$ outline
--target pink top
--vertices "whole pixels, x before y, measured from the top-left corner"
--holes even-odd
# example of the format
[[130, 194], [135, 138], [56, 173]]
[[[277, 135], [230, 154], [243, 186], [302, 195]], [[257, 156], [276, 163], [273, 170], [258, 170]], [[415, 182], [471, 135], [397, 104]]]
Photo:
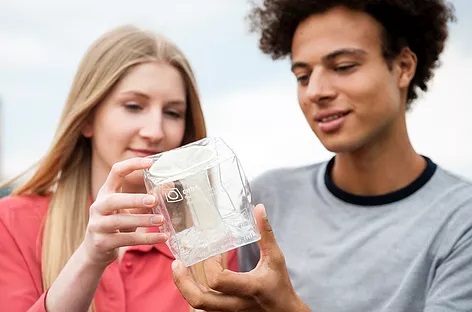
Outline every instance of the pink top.
[[[46, 312], [45, 307], [46, 293], [42, 286], [41, 267], [42, 224], [51, 198], [43, 196], [14, 196], [0, 199], [0, 306], [2, 311], [18, 312], [28, 311], [33, 312]], [[171, 263], [175, 259], [165, 243], [152, 245], [129, 247], [124, 254], [121, 262], [116, 261], [110, 264], [105, 270], [95, 294], [96, 307], [98, 312], [124, 312], [128, 311], [153, 312], [189, 312], [189, 306], [178, 291], [173, 282], [171, 270]], [[236, 250], [228, 252], [228, 268], [236, 272], [238, 267]]]

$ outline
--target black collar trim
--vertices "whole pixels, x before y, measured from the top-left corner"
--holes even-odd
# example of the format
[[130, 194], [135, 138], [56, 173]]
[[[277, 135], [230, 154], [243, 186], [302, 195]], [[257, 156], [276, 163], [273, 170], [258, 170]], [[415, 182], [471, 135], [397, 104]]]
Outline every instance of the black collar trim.
[[400, 189], [387, 194], [367, 196], [363, 195], [357, 195], [346, 192], [335, 185], [331, 178], [331, 174], [334, 163], [334, 157], [328, 162], [324, 177], [325, 184], [328, 189], [333, 195], [341, 200], [351, 204], [366, 206], [373, 206], [390, 204], [401, 200], [411, 195], [424, 186], [431, 178], [437, 169], [437, 165], [427, 157], [423, 156], [427, 162], [427, 166], [418, 178], [408, 185]]

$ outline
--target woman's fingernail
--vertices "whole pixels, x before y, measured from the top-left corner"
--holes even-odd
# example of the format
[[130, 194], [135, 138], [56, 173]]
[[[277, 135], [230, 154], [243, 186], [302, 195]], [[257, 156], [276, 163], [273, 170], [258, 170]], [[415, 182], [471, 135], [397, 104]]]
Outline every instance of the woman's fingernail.
[[146, 205], [151, 205], [155, 203], [155, 197], [151, 195], [148, 195], [144, 197], [143, 202]]
[[157, 225], [162, 223], [163, 221], [163, 217], [159, 215], [155, 215], [150, 218], [151, 224]]

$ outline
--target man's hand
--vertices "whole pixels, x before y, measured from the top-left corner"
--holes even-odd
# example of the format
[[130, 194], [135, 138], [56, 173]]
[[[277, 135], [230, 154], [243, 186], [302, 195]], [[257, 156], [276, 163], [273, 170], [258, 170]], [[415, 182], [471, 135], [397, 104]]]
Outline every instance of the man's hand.
[[220, 256], [213, 257], [204, 262], [205, 272], [209, 286], [205, 287], [195, 281], [192, 276], [190, 270], [177, 260], [172, 265], [174, 282], [184, 297], [193, 308], [209, 311], [269, 311], [274, 312], [281, 311], [288, 312], [292, 311], [300, 312], [311, 311], [301, 300], [293, 289], [285, 263], [285, 258], [275, 239], [275, 237], [267, 218], [264, 206], [259, 204], [255, 209], [255, 216], [261, 235], [261, 239], [258, 243], [260, 250], [260, 261], [254, 270], [246, 273], [237, 273], [223, 268]]

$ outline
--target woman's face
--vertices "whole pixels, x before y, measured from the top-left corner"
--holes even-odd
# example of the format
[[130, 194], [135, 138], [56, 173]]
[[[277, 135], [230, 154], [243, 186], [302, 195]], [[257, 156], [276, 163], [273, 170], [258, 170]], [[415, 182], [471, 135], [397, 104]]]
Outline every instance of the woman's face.
[[[182, 143], [185, 131], [185, 119], [187, 107], [185, 83], [179, 71], [168, 63], [160, 62], [150, 62], [137, 65], [130, 70], [117, 84], [109, 95], [97, 108], [92, 120], [85, 128], [83, 132], [84, 136], [91, 138], [92, 144], [92, 178], [94, 182], [99, 181], [101, 187], [114, 163], [130, 158], [147, 156], [179, 147]], [[125, 187], [131, 191], [143, 191], [144, 187], [142, 172], [136, 171], [127, 177]]]

